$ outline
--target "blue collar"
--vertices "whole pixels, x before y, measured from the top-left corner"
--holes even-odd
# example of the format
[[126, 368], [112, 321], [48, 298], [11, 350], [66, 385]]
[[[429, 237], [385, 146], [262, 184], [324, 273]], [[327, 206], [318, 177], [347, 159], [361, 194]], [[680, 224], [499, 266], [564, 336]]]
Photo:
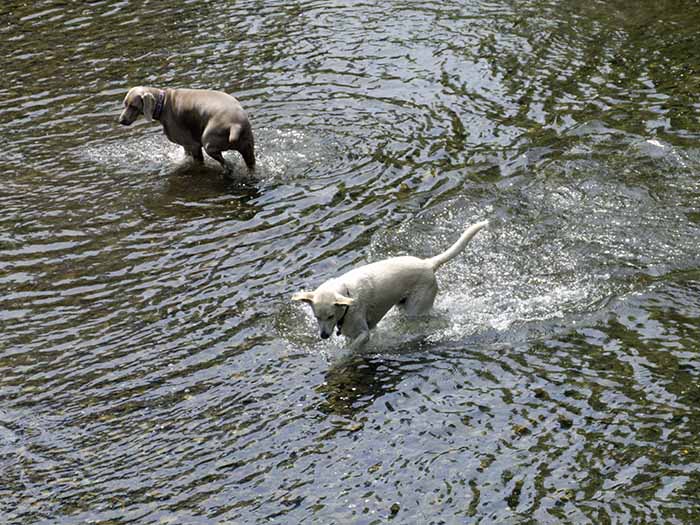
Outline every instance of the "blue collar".
[[153, 113], [153, 120], [159, 120], [161, 114], [164, 106], [166, 92], [164, 90], [160, 90], [157, 98], [155, 107]]

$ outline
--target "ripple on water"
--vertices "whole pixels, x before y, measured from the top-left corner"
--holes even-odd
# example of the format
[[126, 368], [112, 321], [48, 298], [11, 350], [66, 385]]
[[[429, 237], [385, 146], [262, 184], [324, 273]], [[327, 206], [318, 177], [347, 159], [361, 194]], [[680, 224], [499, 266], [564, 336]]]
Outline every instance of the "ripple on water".
[[[10, 2], [11, 22], [0, 27], [8, 52], [1, 54], [0, 120], [4, 121], [0, 230], [0, 523], [276, 523], [483, 522], [514, 523], [697, 522], [698, 461], [698, 210], [700, 160], [693, 71], [697, 12], [655, 3], [474, 2], [376, 3], [281, 2], [65, 3], [39, 2]], [[351, 353], [339, 338], [320, 342], [309, 309], [289, 302], [290, 295], [364, 263], [400, 254], [433, 255], [449, 246], [468, 224], [488, 217], [493, 224], [437, 275], [441, 288], [433, 314], [414, 321], [392, 312], [379, 324], [366, 351]], [[197, 167], [154, 125], [117, 126], [123, 94], [135, 84], [223, 89], [237, 96], [252, 118], [258, 149], [257, 179], [250, 180], [236, 153], [227, 153], [241, 179], [226, 181], [213, 160]]]

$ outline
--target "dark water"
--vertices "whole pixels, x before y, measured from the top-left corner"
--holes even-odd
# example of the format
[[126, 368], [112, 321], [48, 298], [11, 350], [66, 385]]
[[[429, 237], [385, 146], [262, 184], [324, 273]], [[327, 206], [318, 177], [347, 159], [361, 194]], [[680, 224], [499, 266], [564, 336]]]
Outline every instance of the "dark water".
[[[395, 2], [4, 2], [0, 10], [2, 84], [0, 90], [0, 522], [9, 524], [420, 523], [700, 523], [700, 53], [700, 4], [694, 1], [523, 1]], [[441, 291], [431, 318], [410, 322], [392, 313], [381, 323], [364, 353], [349, 354], [340, 341], [319, 342], [310, 313], [288, 298], [356, 265], [396, 254], [433, 255], [453, 242], [466, 225], [488, 217], [494, 225], [439, 274]], [[115, 123], [126, 89], [136, 85], [214, 87], [236, 95], [251, 115], [258, 146], [258, 178], [246, 182], [241, 158], [229, 153], [239, 178], [225, 182], [215, 161], [197, 168], [153, 124], [122, 128]]]

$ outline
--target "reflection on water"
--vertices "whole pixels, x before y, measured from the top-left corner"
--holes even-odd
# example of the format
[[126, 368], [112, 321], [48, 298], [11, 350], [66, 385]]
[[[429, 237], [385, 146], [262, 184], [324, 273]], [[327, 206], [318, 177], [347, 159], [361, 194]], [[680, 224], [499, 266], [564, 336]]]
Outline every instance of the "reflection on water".
[[[0, 205], [0, 522], [5, 523], [507, 523], [696, 523], [698, 516], [700, 433], [700, 293], [697, 247], [700, 219], [698, 10], [693, 2], [614, 3], [473, 1], [413, 3], [398, 0], [383, 4], [248, 2], [171, 4], [7, 2], [3, 5], [0, 110], [4, 139]], [[319, 342], [310, 312], [288, 300], [295, 290], [312, 287], [358, 264], [400, 254], [430, 256], [446, 248], [467, 225], [486, 217], [493, 222], [458, 259], [440, 270], [436, 310], [425, 319], [407, 320], [392, 312], [380, 323], [365, 351], [350, 354], [339, 339]], [[255, 128], [259, 164], [251, 181], [235, 152], [228, 155], [240, 176], [226, 181], [215, 162], [194, 165], [153, 125], [118, 126], [116, 120], [125, 91], [136, 84], [220, 88], [239, 97]]]

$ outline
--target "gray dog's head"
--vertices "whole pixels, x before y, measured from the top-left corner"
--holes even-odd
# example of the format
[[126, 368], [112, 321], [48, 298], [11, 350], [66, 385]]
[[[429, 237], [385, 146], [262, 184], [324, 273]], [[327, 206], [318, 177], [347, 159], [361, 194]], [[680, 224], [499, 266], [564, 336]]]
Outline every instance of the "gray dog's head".
[[139, 115], [143, 114], [147, 121], [153, 121], [153, 114], [156, 104], [155, 96], [146, 88], [142, 87], [135, 87], [130, 89], [123, 101], [124, 108], [119, 118], [119, 123], [123, 125], [130, 125], [137, 119]]
[[294, 295], [291, 299], [305, 302], [311, 305], [315, 317], [318, 323], [321, 339], [327, 339], [332, 335], [335, 327], [347, 312], [347, 308], [353, 303], [353, 299], [331, 291], [320, 289], [314, 292], [300, 292]]

